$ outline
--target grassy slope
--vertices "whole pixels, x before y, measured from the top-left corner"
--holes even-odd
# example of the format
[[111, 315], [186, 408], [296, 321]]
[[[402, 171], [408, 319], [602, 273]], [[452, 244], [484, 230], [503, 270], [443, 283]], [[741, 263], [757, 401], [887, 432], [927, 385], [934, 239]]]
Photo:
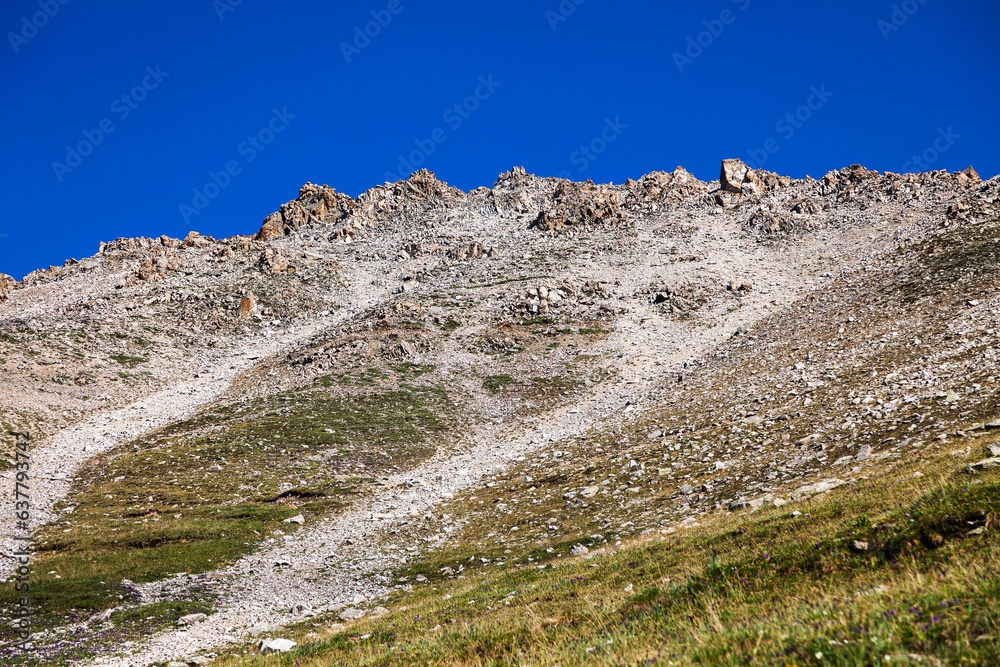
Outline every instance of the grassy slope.
[[[916, 664], [921, 658], [955, 664], [995, 664], [1000, 658], [1000, 613], [995, 604], [1000, 588], [1000, 537], [994, 527], [1000, 508], [1000, 475], [994, 472], [971, 476], [950, 454], [920, 465], [925, 477], [913, 477], [913, 466], [903, 466], [798, 505], [796, 511], [773, 507], [748, 515], [713, 514], [681, 534], [648, 536], [592, 558], [569, 558], [565, 546], [548, 554], [523, 551], [500, 555], [467, 549], [437, 554], [419, 570], [466, 564], [464, 577], [429, 583], [393, 601], [391, 614], [359, 622], [342, 631], [329, 631], [330, 621], [315, 620], [296, 629], [291, 636], [307, 643], [288, 656], [230, 658], [224, 665], [424, 665], [606, 664], [805, 665]], [[975, 443], [976, 455], [998, 437], [988, 434]], [[867, 542], [867, 551], [853, 549], [857, 541]]]

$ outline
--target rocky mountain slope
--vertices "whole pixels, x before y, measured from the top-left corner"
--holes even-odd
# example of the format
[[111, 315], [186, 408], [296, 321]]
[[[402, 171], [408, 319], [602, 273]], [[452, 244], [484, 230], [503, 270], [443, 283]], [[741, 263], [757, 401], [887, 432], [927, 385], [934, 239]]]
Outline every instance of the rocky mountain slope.
[[[101, 244], [98, 255], [0, 283], [0, 408], [5, 450], [1, 483], [14, 488], [15, 441], [30, 445], [35, 649], [21, 652], [8, 622], [0, 651], [11, 664], [152, 664], [173, 661], [239, 661], [293, 622], [356, 639], [348, 622], [374, 608], [372, 624], [396, 622], [410, 597], [559, 559], [616, 558], [616, 552], [717, 524], [801, 512], [827, 498], [848, 497], [882, 475], [924, 462], [979, 462], [1000, 423], [996, 393], [999, 317], [1000, 177], [983, 182], [974, 171], [884, 175], [853, 165], [816, 180], [787, 178], [725, 160], [718, 181], [702, 182], [680, 167], [613, 186], [536, 177], [514, 168], [492, 186], [462, 193], [425, 171], [352, 197], [309, 183], [250, 235], [219, 240], [192, 232], [184, 239], [123, 239]], [[14, 573], [16, 523], [0, 522], [0, 574]], [[470, 665], [517, 658], [546, 664], [555, 660], [513, 652], [465, 660]], [[17, 598], [5, 590], [0, 615], [11, 617]], [[561, 664], [585, 663], [591, 651], [559, 657]]]

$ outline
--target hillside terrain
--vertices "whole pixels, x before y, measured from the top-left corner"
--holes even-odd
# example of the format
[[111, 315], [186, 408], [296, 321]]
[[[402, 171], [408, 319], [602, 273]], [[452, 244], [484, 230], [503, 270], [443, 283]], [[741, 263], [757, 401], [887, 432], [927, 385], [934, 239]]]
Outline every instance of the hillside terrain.
[[[1000, 504], [1000, 176], [983, 182], [975, 171], [893, 174], [852, 166], [815, 178], [793, 179], [724, 160], [719, 180], [704, 183], [680, 167], [616, 185], [537, 177], [515, 167], [492, 186], [463, 193], [424, 171], [351, 197], [311, 182], [248, 236], [120, 239], [102, 244], [97, 255], [0, 283], [0, 484], [12, 490], [0, 533], [0, 655], [10, 665], [490, 665], [679, 664], [731, 665], [1000, 664], [1000, 542], [995, 524]], [[17, 646], [15, 487], [19, 449], [30, 453], [32, 643], [29, 651]]]

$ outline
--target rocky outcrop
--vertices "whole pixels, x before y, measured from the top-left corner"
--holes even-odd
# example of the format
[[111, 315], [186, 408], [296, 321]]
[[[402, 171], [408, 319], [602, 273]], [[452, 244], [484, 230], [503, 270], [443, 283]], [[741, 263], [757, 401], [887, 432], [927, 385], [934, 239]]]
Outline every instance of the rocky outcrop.
[[955, 174], [955, 179], [959, 185], [976, 185], [982, 182], [981, 177], [971, 165], [964, 170]]
[[763, 190], [763, 185], [756, 175], [754, 171], [739, 159], [726, 159], [722, 161], [719, 180], [721, 189], [725, 191], [740, 194], [758, 194]]
[[212, 236], [204, 236], [196, 231], [190, 231], [180, 245], [183, 248], [205, 248], [213, 245], [217, 242]]
[[970, 167], [965, 170], [954, 175], [958, 182], [968, 187], [977, 186], [963, 200], [949, 206], [947, 212], [948, 218], [954, 220], [971, 220], [1000, 215], [1000, 177], [996, 177], [985, 182], [978, 181], [979, 175]]
[[791, 208], [791, 212], [804, 215], [814, 215], [819, 213], [821, 209], [819, 205], [814, 201], [810, 199], [804, 199], [794, 203]]
[[264, 221], [261, 228], [254, 238], [260, 241], [270, 241], [287, 235], [311, 223], [318, 225], [333, 225], [349, 216], [356, 209], [356, 203], [350, 196], [340, 193], [326, 185], [322, 186], [307, 182], [300, 190], [298, 199], [283, 204], [278, 211], [269, 215]]
[[11, 276], [0, 273], [0, 303], [5, 302], [8, 298], [9, 293], [18, 282]]
[[336, 227], [329, 236], [330, 241], [350, 241], [365, 234], [365, 229], [395, 222], [415, 221], [431, 210], [451, 207], [466, 197], [465, 193], [437, 179], [432, 171], [422, 170], [411, 174], [409, 179], [371, 188], [354, 199], [329, 187], [308, 183], [301, 188], [298, 198], [281, 206], [280, 210], [268, 216], [253, 239], [260, 241], [270, 241], [287, 236], [301, 229]]
[[[119, 253], [126, 253], [157, 248], [177, 248], [181, 246], [182, 241], [165, 235], [155, 239], [142, 237], [134, 238], [120, 238], [113, 241], [100, 243], [99, 254], [103, 254], [107, 255]], [[197, 235], [197, 231], [192, 233]]]
[[556, 188], [550, 205], [539, 213], [537, 217], [530, 226], [543, 231], [561, 231], [568, 227], [619, 225], [627, 223], [627, 219], [620, 207], [617, 194], [604, 187], [598, 186], [589, 181], [582, 184], [563, 181]]
[[414, 222], [425, 216], [428, 212], [445, 208], [452, 208], [465, 200], [466, 195], [463, 191], [437, 179], [433, 171], [421, 170], [412, 174], [407, 180], [375, 187], [361, 194], [357, 199], [357, 208], [349, 221], [354, 229], [359, 229], [401, 222]]
[[482, 212], [488, 214], [497, 214], [501, 216], [507, 216], [527, 214], [533, 211], [537, 211], [544, 207], [549, 197], [559, 180], [554, 178], [543, 178], [527, 173], [524, 167], [514, 167], [511, 171], [499, 174], [491, 190], [483, 188], [472, 193], [484, 196]]
[[691, 196], [704, 193], [707, 189], [706, 184], [692, 175], [683, 166], [679, 166], [671, 173], [662, 171], [652, 172], [641, 177], [638, 181], [628, 179], [625, 185], [630, 191], [627, 203], [632, 204], [644, 200], [653, 200], [660, 199], [666, 196], [679, 201]]
[[156, 257], [146, 257], [134, 271], [133, 276], [137, 282], [145, 282], [154, 281], [166, 277], [168, 271], [177, 270], [179, 267], [177, 257], [171, 254], [164, 254]]
[[745, 195], [758, 195], [791, 185], [792, 178], [761, 170], [754, 170], [738, 159], [727, 159], [722, 161], [720, 176], [720, 188], [725, 191]]

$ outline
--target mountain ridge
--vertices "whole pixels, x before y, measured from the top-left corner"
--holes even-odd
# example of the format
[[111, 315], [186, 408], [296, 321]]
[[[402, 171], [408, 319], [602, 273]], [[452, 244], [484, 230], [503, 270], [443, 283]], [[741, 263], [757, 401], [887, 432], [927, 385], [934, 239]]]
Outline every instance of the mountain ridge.
[[[769, 518], [865, 486], [868, 475], [906, 469], [922, 459], [943, 467], [939, 446], [991, 437], [995, 406], [998, 310], [995, 294], [1000, 177], [983, 182], [974, 171], [884, 175], [854, 164], [817, 180], [782, 177], [726, 159], [718, 181], [702, 182], [681, 168], [613, 186], [535, 177], [519, 167], [500, 175], [493, 187], [462, 192], [424, 171], [353, 198], [311, 183], [264, 220], [256, 234], [218, 240], [192, 232], [184, 239], [117, 239], [89, 258], [32, 274], [9, 290], [1, 306], [5, 445], [27, 430], [40, 466], [36, 483], [38, 557], [53, 574], [39, 576], [46, 656], [55, 661], [120, 651], [97, 664], [149, 664], [248, 644], [252, 628], [332, 616], [385, 599], [398, 615], [407, 595], [427, 596], [431, 585], [459, 586], [458, 553], [488, 559], [490, 568], [521, 568], [549, 553], [570, 558], [601, 549], [609, 557], [631, 545], [762, 512]], [[96, 576], [119, 583], [122, 598], [112, 606], [95, 594]], [[178, 632], [171, 614], [211, 612]], [[981, 458], [982, 444], [969, 445], [959, 457]], [[68, 642], [64, 633], [85, 626], [84, 639]], [[8, 553], [12, 526], [0, 533]]]

